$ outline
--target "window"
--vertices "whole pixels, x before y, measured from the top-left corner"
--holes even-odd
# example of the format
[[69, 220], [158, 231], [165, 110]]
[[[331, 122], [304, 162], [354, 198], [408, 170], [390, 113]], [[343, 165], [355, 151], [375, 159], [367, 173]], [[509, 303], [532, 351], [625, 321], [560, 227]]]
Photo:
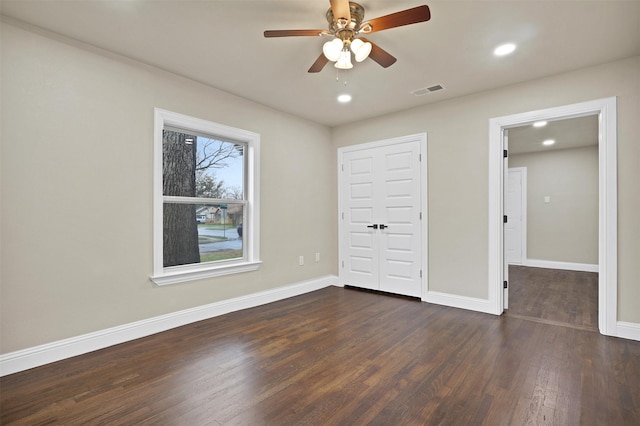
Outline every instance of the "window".
[[161, 285], [254, 270], [259, 268], [259, 199], [258, 182], [259, 134], [163, 110], [155, 109], [154, 158], [154, 272], [152, 279], [156, 284]]

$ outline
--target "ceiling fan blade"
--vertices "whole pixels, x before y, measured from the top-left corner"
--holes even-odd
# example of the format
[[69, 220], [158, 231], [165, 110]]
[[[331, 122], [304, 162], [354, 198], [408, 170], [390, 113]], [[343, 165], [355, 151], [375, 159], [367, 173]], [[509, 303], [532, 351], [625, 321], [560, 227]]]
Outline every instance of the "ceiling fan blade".
[[319, 36], [328, 32], [327, 30], [313, 29], [307, 29], [305, 30], [268, 30], [264, 31], [264, 37], [268, 38], [275, 37], [303, 36]]
[[368, 42], [372, 44], [372, 49], [369, 55], [369, 57], [380, 65], [384, 68], [386, 68], [390, 66], [396, 62], [398, 58], [396, 58], [383, 49], [381, 48], [371, 41], [361, 37], [360, 39], [364, 42]]
[[325, 56], [324, 54], [320, 54], [320, 55], [313, 64], [308, 71], [310, 73], [316, 73], [321, 71], [328, 62], [329, 61]]
[[431, 17], [429, 7], [426, 5], [422, 5], [417, 7], [376, 18], [363, 23], [360, 28], [364, 28], [367, 24], [371, 26], [371, 31], [366, 33], [371, 33], [397, 27], [428, 21]]
[[335, 20], [343, 18], [350, 22], [350, 18], [351, 20], [349, 0], [330, 0], [331, 8]]

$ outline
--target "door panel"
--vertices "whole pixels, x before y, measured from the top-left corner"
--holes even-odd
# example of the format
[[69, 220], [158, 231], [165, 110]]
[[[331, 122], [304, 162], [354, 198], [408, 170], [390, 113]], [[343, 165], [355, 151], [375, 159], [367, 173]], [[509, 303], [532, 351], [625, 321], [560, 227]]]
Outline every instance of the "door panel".
[[[346, 152], [342, 156], [343, 168], [341, 191], [344, 218], [343, 223], [343, 265], [341, 277], [344, 284], [419, 297], [421, 293], [421, 223], [420, 219], [421, 197], [420, 143], [416, 141]], [[372, 225], [385, 225], [376, 230]]]
[[349, 285], [372, 289], [378, 289], [378, 280], [379, 244], [372, 228], [367, 228], [374, 223], [374, 179], [375, 159], [372, 153], [360, 152], [345, 153], [343, 160], [344, 170], [343, 174], [342, 201], [344, 208], [344, 247], [343, 270], [344, 276], [348, 278]]
[[370, 181], [365, 183], [355, 183], [351, 184], [350, 188], [351, 194], [351, 200], [373, 200], [373, 185]]
[[523, 263], [522, 254], [522, 196], [523, 192], [522, 183], [522, 171], [517, 168], [513, 169], [508, 169], [508, 176], [506, 192], [505, 210], [508, 220], [505, 226], [505, 243], [506, 259], [508, 264], [513, 264], [520, 265]]
[[350, 214], [352, 223], [357, 224], [368, 224], [372, 223], [373, 219], [373, 209], [370, 207], [361, 207], [357, 208], [350, 208]]
[[381, 256], [380, 265], [380, 290], [395, 293], [413, 296], [421, 296], [421, 279], [420, 275], [421, 263], [421, 246], [420, 237], [421, 233], [420, 212], [421, 200], [420, 159], [420, 147], [418, 142], [411, 142], [382, 148], [383, 167], [380, 171], [384, 183], [379, 205], [386, 227], [380, 231]]

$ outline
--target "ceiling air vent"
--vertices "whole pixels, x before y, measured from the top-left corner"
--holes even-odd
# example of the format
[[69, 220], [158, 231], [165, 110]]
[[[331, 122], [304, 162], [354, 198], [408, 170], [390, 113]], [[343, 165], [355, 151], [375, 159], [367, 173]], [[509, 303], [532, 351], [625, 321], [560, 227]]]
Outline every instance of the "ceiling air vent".
[[439, 91], [444, 89], [444, 86], [438, 84], [433, 86], [428, 87], [415, 90], [410, 93], [414, 95], [415, 96], [422, 96], [428, 93]]

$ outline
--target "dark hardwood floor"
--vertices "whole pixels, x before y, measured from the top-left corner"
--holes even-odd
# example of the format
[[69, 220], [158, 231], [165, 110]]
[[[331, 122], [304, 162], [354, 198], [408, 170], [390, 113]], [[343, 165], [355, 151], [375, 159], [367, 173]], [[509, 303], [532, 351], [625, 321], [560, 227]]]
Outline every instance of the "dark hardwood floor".
[[546, 323], [598, 331], [598, 273], [537, 268], [509, 265], [509, 308], [507, 312], [508, 316], [540, 320]]
[[331, 287], [301, 296], [203, 321], [117, 346], [1, 378], [0, 424], [42, 424], [91, 425], [95, 424], [226, 425], [547, 425], [640, 425], [640, 342], [602, 336], [591, 330], [560, 326], [509, 316], [500, 317], [422, 303], [409, 299], [349, 289]]

